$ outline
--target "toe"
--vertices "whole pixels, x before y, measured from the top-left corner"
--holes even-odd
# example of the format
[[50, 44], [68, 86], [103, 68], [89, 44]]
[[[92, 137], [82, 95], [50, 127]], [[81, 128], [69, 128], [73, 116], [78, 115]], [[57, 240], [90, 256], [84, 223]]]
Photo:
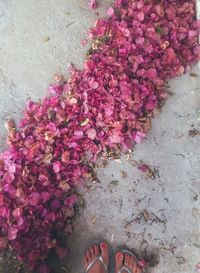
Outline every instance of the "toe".
[[137, 266], [137, 264], [134, 257], [130, 256], [130, 267], [133, 273], [134, 272], [135, 273]]
[[100, 254], [100, 253], [98, 245], [94, 245], [94, 248], [95, 256], [99, 256]]
[[130, 256], [127, 254], [125, 254], [125, 257], [124, 262], [125, 266], [129, 266], [129, 262]]
[[90, 248], [90, 254], [92, 259], [93, 259], [95, 255], [94, 248], [92, 245]]
[[88, 249], [86, 253], [87, 260], [89, 261], [91, 258], [90, 249]]
[[128, 266], [132, 271], [133, 269], [134, 264], [133, 257], [132, 256], [129, 256]]
[[101, 255], [103, 259], [106, 264], [107, 266], [109, 262], [109, 256], [108, 247], [107, 243], [104, 242], [100, 244]]
[[92, 248], [93, 248], [93, 256], [96, 257], [96, 253], [95, 246], [94, 244]]
[[137, 267], [135, 271], [135, 273], [141, 273], [141, 268]]
[[[106, 265], [108, 266], [109, 259], [108, 246], [106, 243], [102, 243], [100, 246], [100, 248], [98, 245], [94, 245], [90, 246], [86, 253], [84, 257], [84, 269], [87, 270], [88, 266], [92, 261], [96, 257], [100, 255], [100, 249], [101, 251], [101, 255]], [[92, 272], [101, 272], [101, 269], [100, 271], [98, 270], [99, 268], [100, 262], [98, 262], [93, 265], [95, 271], [90, 271]], [[95, 268], [96, 265], [96, 270]], [[104, 270], [105, 272], [105, 269]]]
[[122, 252], [118, 252], [115, 257], [115, 272], [118, 273], [122, 267], [123, 266], [123, 262], [124, 256]]
[[84, 257], [84, 268], [86, 268], [88, 261], [88, 259], [86, 255]]

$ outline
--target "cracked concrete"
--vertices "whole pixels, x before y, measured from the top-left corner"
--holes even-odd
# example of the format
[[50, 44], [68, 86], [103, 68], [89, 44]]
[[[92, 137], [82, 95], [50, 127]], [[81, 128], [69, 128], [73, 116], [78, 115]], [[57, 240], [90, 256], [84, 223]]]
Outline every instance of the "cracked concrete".
[[[153, 126], [146, 140], [140, 145], [136, 146], [131, 157], [123, 156], [118, 160], [109, 160], [105, 167], [97, 170], [100, 183], [95, 184], [89, 183], [82, 193], [86, 203], [85, 208], [80, 210], [80, 215], [76, 219], [74, 225], [74, 234], [69, 239], [68, 244], [71, 249], [69, 256], [57, 272], [69, 272], [74, 273], [83, 272], [81, 265], [82, 256], [86, 247], [95, 239], [105, 239], [109, 242], [113, 252], [119, 246], [125, 245], [134, 249], [136, 253], [154, 261], [154, 267], [150, 267], [148, 273], [179, 273], [189, 273], [194, 272], [195, 266], [200, 260], [200, 155], [199, 150], [200, 136], [188, 132], [200, 128], [200, 98], [199, 94], [200, 74], [197, 66], [191, 75], [185, 75], [170, 82], [170, 89], [172, 93], [162, 111], [161, 115], [153, 120]], [[39, 99], [45, 95], [47, 87], [56, 72], [60, 72], [68, 76], [66, 67], [73, 62], [76, 66], [81, 67], [88, 45], [85, 47], [80, 44], [80, 40], [87, 37], [87, 31], [97, 17], [95, 13], [89, 10], [85, 0], [72, 1], [68, 0], [45, 0], [41, 1], [25, 0], [0, 0], [0, 32], [1, 36], [0, 45], [0, 151], [6, 148], [4, 123], [7, 118], [12, 117], [19, 120], [27, 98]], [[151, 179], [139, 171], [135, 163], [141, 159], [155, 170], [155, 179]], [[113, 0], [99, 1], [99, 12], [102, 16]], [[0, 267], [0, 273], [10, 272], [16, 273], [16, 268], [8, 269], [4, 262]]]

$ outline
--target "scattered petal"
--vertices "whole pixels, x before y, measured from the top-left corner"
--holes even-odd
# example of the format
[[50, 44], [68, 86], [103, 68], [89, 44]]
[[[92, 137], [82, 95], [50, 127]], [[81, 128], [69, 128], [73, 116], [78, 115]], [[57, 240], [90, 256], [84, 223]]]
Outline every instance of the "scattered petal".
[[89, 2], [88, 3], [90, 8], [94, 10], [98, 7], [97, 6], [96, 0], [89, 0]]
[[109, 7], [107, 11], [108, 16], [111, 17], [114, 15], [114, 9], [111, 7]]
[[200, 272], [200, 263], [196, 265], [196, 271], [199, 272]]

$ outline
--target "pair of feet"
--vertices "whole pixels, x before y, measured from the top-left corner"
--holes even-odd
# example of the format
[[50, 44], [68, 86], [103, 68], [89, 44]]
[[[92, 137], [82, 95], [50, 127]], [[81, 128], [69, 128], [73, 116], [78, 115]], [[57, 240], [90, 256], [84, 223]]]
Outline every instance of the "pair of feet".
[[[84, 257], [84, 269], [85, 273], [107, 273], [105, 266], [108, 267], [109, 261], [109, 254], [108, 247], [107, 243], [104, 242], [99, 245], [92, 245], [87, 251]], [[124, 269], [122, 272], [121, 270], [124, 266], [129, 269], [129, 272], [134, 273], [141, 273], [141, 268], [137, 265], [137, 261], [136, 260], [133, 256], [128, 253], [124, 253], [120, 251], [116, 253], [115, 258], [115, 273], [120, 273], [118, 272], [124, 273], [128, 273], [128, 271]], [[102, 257], [104, 264], [98, 259], [94, 259], [98, 257]], [[93, 262], [94, 261], [95, 261], [93, 265], [90, 268], [90, 266]]]

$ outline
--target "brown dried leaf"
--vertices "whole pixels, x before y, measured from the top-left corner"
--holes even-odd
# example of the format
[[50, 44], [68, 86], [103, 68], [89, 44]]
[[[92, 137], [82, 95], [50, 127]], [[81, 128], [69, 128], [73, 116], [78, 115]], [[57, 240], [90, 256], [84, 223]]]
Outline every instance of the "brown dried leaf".
[[200, 131], [198, 131], [198, 130], [194, 128], [195, 129], [189, 130], [189, 135], [190, 137], [194, 137], [200, 135]]
[[199, 77], [199, 75], [195, 73], [190, 73], [191, 78], [192, 77], [196, 77], [194, 78]]
[[43, 42], [48, 42], [50, 40], [50, 36], [49, 38], [46, 34], [43, 39]]
[[127, 176], [127, 172], [125, 171], [121, 171], [122, 177], [122, 178], [126, 178]]

